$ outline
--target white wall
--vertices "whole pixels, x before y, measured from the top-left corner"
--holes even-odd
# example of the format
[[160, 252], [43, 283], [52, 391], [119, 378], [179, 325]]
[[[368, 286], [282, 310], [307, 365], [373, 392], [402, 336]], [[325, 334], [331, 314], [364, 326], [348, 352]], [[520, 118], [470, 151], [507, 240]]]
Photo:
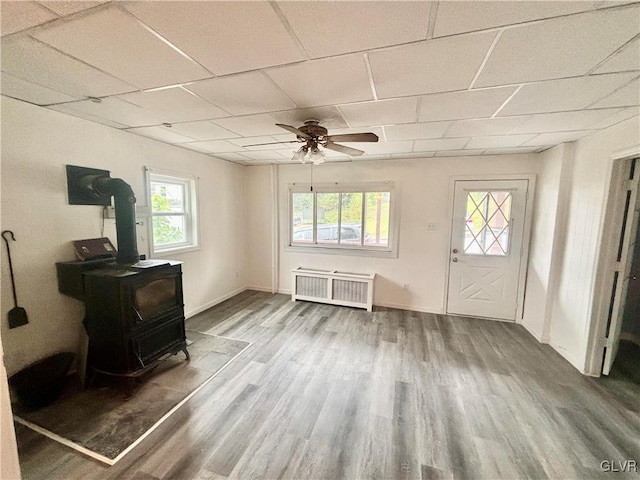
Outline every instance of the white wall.
[[614, 153], [640, 144], [640, 128], [638, 116], [622, 123], [577, 141], [575, 147], [566, 205], [568, 209], [567, 221], [561, 233], [565, 241], [559, 253], [559, 267], [550, 326], [550, 344], [580, 371], [592, 374], [598, 374], [585, 368], [590, 331], [596, 320], [593, 316], [594, 293], [597, 281], [596, 269], [602, 240], [604, 219], [612, 162], [611, 157]]
[[[374, 304], [432, 312], [443, 312], [449, 242], [451, 177], [457, 175], [493, 175], [537, 173], [536, 155], [513, 156], [431, 158], [368, 162], [335, 163], [314, 167], [313, 174], [314, 182], [325, 183], [338, 181], [343, 183], [393, 181], [399, 190], [400, 210], [399, 258], [386, 258], [292, 252], [285, 249], [287, 234], [288, 185], [295, 182], [309, 183], [310, 165], [284, 165], [279, 167], [280, 255], [279, 290], [290, 293], [291, 286], [290, 271], [299, 266], [377, 273]], [[248, 273], [249, 285], [269, 286], [270, 256], [261, 255]], [[269, 203], [260, 196], [247, 201], [248, 219], [270, 217]], [[264, 167], [250, 167], [251, 185], [259, 185], [262, 192], [269, 192], [270, 170]], [[270, 223], [268, 229], [255, 228], [250, 238], [270, 238]], [[436, 225], [435, 231], [427, 231], [428, 222]], [[409, 284], [408, 290], [403, 289], [403, 284]]]
[[[6, 254], [2, 254], [2, 339], [5, 351], [5, 363], [9, 374], [38, 359], [61, 350], [77, 351], [82, 327], [83, 303], [58, 293], [55, 262], [74, 260], [72, 240], [99, 237], [101, 233], [101, 207], [67, 205], [65, 164], [69, 164], [110, 170], [112, 177], [121, 178], [131, 185], [141, 206], [146, 204], [143, 166], [149, 166], [194, 174], [200, 178], [200, 211], [201, 249], [171, 257], [183, 261], [185, 304], [187, 314], [201, 310], [245, 286], [244, 237], [244, 167], [42, 108], [2, 97], [2, 228], [14, 231], [17, 241], [11, 245], [19, 301], [29, 314], [29, 324], [12, 330], [7, 329], [6, 314], [13, 307]], [[138, 227], [140, 253], [148, 253], [147, 227]], [[116, 242], [114, 220], [108, 220], [104, 234]]]

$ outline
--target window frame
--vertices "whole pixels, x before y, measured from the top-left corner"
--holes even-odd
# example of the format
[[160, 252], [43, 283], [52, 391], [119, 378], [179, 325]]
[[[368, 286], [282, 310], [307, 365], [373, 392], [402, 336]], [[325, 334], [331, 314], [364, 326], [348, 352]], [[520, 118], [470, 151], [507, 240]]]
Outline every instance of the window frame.
[[[148, 223], [149, 247], [152, 257], [157, 257], [198, 250], [200, 249], [199, 209], [198, 177], [191, 174], [149, 167], [145, 167], [146, 179], [148, 209], [149, 213]], [[184, 213], [176, 213], [154, 214], [153, 210], [151, 182], [178, 184], [184, 186]], [[170, 244], [166, 246], [156, 246], [153, 232], [153, 223], [154, 217], [170, 216], [177, 216], [181, 215], [185, 217], [185, 228], [187, 240], [183, 242]]]
[[[368, 182], [366, 183], [334, 183], [314, 184], [312, 190], [310, 184], [293, 183], [288, 185], [287, 196], [288, 207], [287, 212], [288, 217], [286, 222], [287, 232], [284, 249], [291, 252], [333, 254], [378, 257], [397, 258], [398, 254], [400, 220], [399, 209], [399, 190], [393, 182]], [[379, 192], [390, 193], [389, 208], [389, 245], [384, 247], [367, 245], [317, 243], [317, 205], [316, 194], [321, 193], [376, 193]], [[294, 230], [293, 219], [293, 193], [313, 193], [314, 197], [313, 208], [313, 222], [312, 226], [313, 238], [313, 243], [293, 243]], [[338, 228], [341, 228], [341, 215], [338, 214]], [[365, 199], [363, 194], [363, 223]], [[364, 237], [364, 231], [360, 234]]]

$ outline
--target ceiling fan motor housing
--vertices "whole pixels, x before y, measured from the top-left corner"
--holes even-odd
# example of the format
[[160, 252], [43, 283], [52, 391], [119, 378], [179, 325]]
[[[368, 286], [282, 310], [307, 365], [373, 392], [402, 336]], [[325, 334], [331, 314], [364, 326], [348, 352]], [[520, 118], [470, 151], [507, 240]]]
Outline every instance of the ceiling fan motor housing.
[[[316, 142], [322, 137], [327, 136], [328, 130], [324, 127], [319, 125], [319, 121], [315, 120], [306, 120], [303, 125], [297, 129], [312, 137]], [[298, 136], [298, 140], [306, 141], [306, 139], [302, 137]]]

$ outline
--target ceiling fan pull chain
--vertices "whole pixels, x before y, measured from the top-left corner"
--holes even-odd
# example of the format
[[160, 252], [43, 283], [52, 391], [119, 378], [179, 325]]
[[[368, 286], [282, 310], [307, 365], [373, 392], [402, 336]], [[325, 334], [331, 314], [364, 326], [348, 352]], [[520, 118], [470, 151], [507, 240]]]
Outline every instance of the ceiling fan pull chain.
[[310, 169], [311, 167], [310, 176], [310, 192], [313, 192], [313, 163], [310, 163]]

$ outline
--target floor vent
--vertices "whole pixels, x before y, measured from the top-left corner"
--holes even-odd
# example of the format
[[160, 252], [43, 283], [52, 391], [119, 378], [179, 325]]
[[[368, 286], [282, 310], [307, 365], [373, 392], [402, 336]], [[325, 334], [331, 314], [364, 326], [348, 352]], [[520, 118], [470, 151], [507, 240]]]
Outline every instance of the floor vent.
[[293, 287], [292, 300], [305, 300], [354, 307], [364, 308], [371, 312], [373, 299], [373, 285], [375, 274], [367, 274], [311, 269], [301, 267], [292, 271], [292, 283]]

